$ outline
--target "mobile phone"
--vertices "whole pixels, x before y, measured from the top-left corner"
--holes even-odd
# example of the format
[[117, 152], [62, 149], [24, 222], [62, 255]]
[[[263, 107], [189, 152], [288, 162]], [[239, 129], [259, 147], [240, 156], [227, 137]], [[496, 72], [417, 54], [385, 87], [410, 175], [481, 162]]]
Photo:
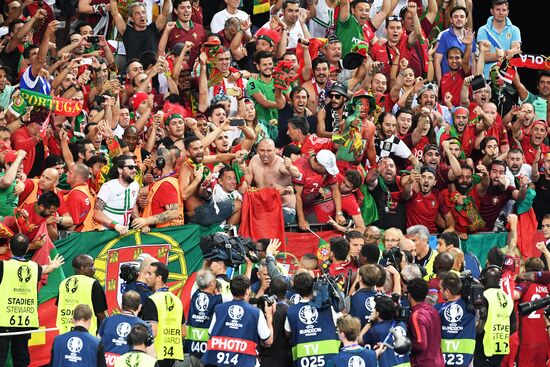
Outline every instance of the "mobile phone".
[[99, 43], [100, 39], [100, 37], [98, 36], [93, 35], [89, 35], [88, 37], [87, 35], [87, 41], [90, 43], [95, 44]]
[[92, 59], [90, 58], [85, 58], [79, 63], [82, 65], [91, 65], [92, 63]]
[[479, 76], [474, 77], [470, 83], [472, 90], [475, 91], [482, 89], [486, 86], [486, 83], [484, 77], [481, 75], [477, 75]]
[[245, 124], [245, 120], [243, 119], [234, 119], [230, 121], [230, 126], [244, 126]]

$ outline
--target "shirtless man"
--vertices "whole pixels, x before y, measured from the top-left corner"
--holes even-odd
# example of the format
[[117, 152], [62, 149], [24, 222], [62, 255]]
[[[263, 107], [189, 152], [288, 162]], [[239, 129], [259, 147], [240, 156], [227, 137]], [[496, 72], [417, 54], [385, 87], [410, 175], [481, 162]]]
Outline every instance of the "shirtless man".
[[[186, 223], [193, 223], [203, 225], [209, 225], [227, 220], [227, 223], [232, 224], [232, 216], [239, 217], [241, 208], [241, 201], [236, 199], [230, 199], [216, 203], [217, 211], [212, 200], [207, 202], [211, 194], [208, 189], [210, 188], [211, 175], [207, 172], [209, 169], [203, 165], [204, 151], [204, 146], [202, 141], [195, 136], [190, 136], [184, 140], [184, 144], [188, 159], [185, 163], [181, 165], [179, 176], [179, 183], [181, 195], [184, 202]], [[212, 159], [217, 156], [209, 156]]]
[[299, 170], [292, 165], [292, 161], [287, 157], [283, 158], [275, 154], [276, 150], [274, 140], [267, 138], [260, 140], [257, 146], [257, 154], [250, 160], [249, 167], [245, 176], [245, 180], [250, 185], [255, 184], [258, 188], [271, 187], [278, 189], [281, 195], [285, 225], [294, 223], [296, 212], [295, 208], [296, 200], [291, 180], [292, 177], [296, 178], [300, 176]]

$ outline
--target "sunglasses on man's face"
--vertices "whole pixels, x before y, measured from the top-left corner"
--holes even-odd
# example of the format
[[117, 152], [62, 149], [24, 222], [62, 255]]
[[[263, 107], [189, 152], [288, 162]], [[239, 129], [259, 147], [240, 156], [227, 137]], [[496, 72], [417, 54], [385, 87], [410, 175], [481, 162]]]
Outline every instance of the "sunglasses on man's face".
[[332, 93], [327, 95], [329, 96], [327, 97], [337, 99], [341, 99], [343, 96], [339, 94], [334, 94]]
[[131, 170], [135, 170], [139, 167], [136, 165], [124, 165], [126, 166], [122, 166]]

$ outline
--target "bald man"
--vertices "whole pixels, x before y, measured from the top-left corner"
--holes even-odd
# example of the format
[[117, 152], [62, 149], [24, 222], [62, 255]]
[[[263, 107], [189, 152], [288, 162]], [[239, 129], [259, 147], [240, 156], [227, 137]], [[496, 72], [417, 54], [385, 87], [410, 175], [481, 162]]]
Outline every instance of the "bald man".
[[54, 168], [46, 168], [43, 172], [39, 179], [27, 179], [25, 182], [25, 187], [19, 198], [19, 208], [24, 209], [36, 203], [40, 195], [47, 191], [52, 191], [59, 197], [60, 203], [55, 219], [58, 226], [65, 229], [71, 227], [73, 224], [73, 220], [67, 209], [66, 203], [64, 198], [60, 191], [56, 187], [59, 182], [59, 171]]
[[440, 288], [440, 283], [443, 276], [444, 275], [452, 270], [454, 262], [453, 255], [449, 252], [443, 252], [438, 254], [435, 258], [433, 267], [435, 276], [431, 278], [428, 282], [429, 291], [426, 300], [433, 305], [437, 303], [441, 303], [444, 301], [442, 295]]
[[447, 251], [452, 255], [454, 259], [454, 263], [452, 269], [453, 270], [457, 272], [461, 272], [464, 270], [465, 266], [465, 257], [463, 251], [458, 248], [452, 248]]
[[296, 199], [292, 185], [292, 178], [298, 178], [301, 174], [288, 157], [283, 158], [277, 155], [274, 140], [267, 138], [260, 140], [257, 146], [257, 154], [250, 160], [249, 169], [245, 177], [248, 184], [259, 188], [270, 187], [277, 189], [281, 195], [285, 224], [290, 224], [294, 223], [296, 212]]
[[73, 221], [73, 225], [69, 229], [76, 232], [89, 231], [101, 228], [93, 219], [93, 210], [96, 194], [94, 190], [89, 187], [88, 183], [88, 179], [90, 175], [89, 169], [86, 165], [79, 163], [75, 163], [69, 170], [67, 176], [67, 183], [71, 186], [71, 190], [64, 196], [69, 213]]

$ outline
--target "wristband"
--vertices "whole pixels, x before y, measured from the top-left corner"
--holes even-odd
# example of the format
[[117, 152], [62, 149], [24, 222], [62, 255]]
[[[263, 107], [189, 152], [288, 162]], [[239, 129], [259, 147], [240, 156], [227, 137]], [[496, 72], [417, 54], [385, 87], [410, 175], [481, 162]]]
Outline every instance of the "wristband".
[[110, 224], [110, 228], [113, 228], [114, 229], [118, 223], [116, 221], [112, 221]]
[[337, 212], [336, 211], [336, 215], [341, 215], [345, 214], [341, 211]]

